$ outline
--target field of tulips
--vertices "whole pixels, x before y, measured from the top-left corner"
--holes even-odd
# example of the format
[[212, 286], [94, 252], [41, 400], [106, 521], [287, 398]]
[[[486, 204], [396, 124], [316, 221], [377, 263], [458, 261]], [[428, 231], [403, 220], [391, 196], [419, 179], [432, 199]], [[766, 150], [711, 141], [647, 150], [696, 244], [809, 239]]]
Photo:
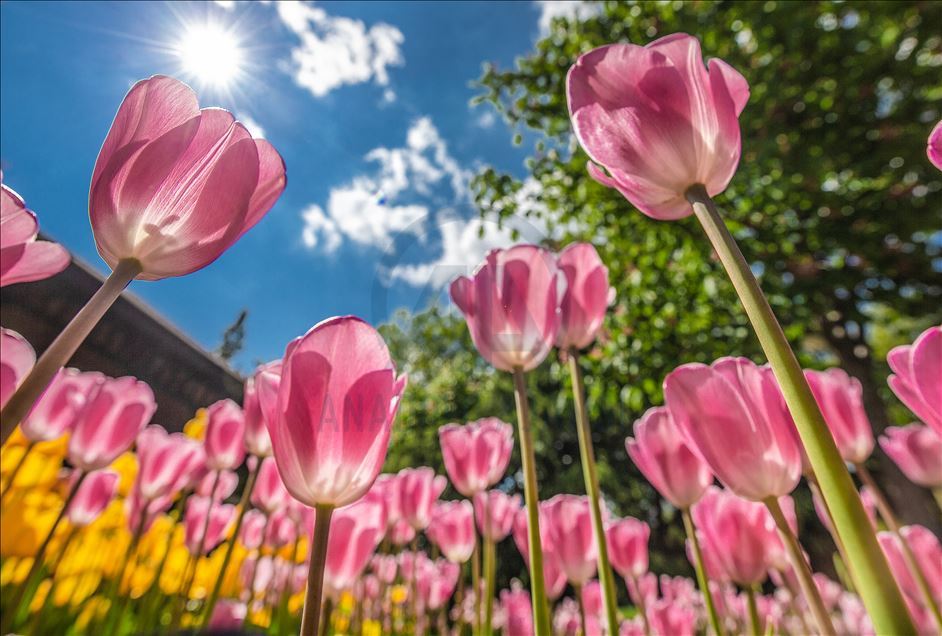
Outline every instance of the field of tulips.
[[[733, 285], [768, 362], [761, 365], [741, 356], [679, 365], [663, 379], [664, 405], [649, 409], [623, 436], [629, 459], [683, 521], [694, 579], [650, 571], [648, 523], [610, 513], [599, 483], [581, 356], [596, 341], [614, 298], [609, 279], [625, 274], [606, 267], [593, 244], [575, 241], [558, 251], [526, 243], [492, 251], [471, 275], [454, 278], [448, 292], [483, 360], [513, 381], [517, 421], [428, 422], [437, 429], [444, 475], [425, 465], [382, 473], [401, 400], [409, 389], [408, 368], [398, 368], [378, 330], [357, 316], [328, 317], [286, 345], [283, 358], [261, 365], [245, 381], [243, 404], [227, 400], [205, 405], [178, 433], [150, 424], [157, 403], [147, 383], [69, 367], [70, 358], [131, 280], [157, 280], [189, 274], [210, 264], [264, 216], [286, 188], [285, 164], [272, 144], [252, 137], [227, 110], [200, 107], [195, 92], [181, 81], [161, 75], [137, 82], [120, 105], [91, 176], [89, 211], [95, 242], [112, 275], [41, 356], [17, 333], [3, 328], [0, 366], [2, 513], [0, 517], [0, 633], [117, 635], [159, 633], [581, 635], [942, 634], [942, 546], [931, 530], [899, 518], [866, 463], [878, 444], [910, 481], [934, 492], [942, 509], [942, 325], [889, 352], [889, 387], [915, 416], [914, 423], [874, 435], [860, 382], [840, 368], [803, 370], [713, 198], [725, 190], [740, 163], [740, 116], [751, 95], [746, 78], [722, 59], [704, 61], [698, 38], [677, 32], [644, 45], [614, 44], [583, 53], [568, 71], [566, 93], [574, 136], [590, 158], [589, 174], [649, 217], [667, 222], [694, 215]], [[527, 376], [556, 349], [568, 365], [585, 490], [541, 498]], [[71, 258], [63, 247], [37, 238], [38, 221], [19, 194], [3, 184], [0, 285], [27, 284], [59, 273]], [[839, 581], [813, 570], [797, 533], [795, 489], [810, 489], [822, 529], [832, 537]], [[513, 543], [529, 569], [504, 589], [497, 589], [498, 550]], [[928, 160], [942, 171], [942, 122], [926, 129]], [[517, 475], [520, 492], [505, 487], [507, 474]]]

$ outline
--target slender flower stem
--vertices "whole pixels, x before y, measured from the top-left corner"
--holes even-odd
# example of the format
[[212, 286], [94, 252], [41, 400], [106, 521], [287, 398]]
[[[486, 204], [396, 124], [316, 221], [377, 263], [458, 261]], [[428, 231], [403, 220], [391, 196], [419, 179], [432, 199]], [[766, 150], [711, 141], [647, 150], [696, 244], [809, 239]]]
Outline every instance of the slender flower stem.
[[818, 589], [813, 579], [811, 570], [799, 544], [786, 519], [776, 498], [770, 497], [764, 501], [774, 520], [805, 599], [809, 606], [819, 632], [827, 636], [836, 636], [836, 632]]
[[202, 623], [204, 629], [211, 617], [219, 596], [220, 592], [243, 522], [244, 517], [249, 505], [250, 498], [255, 485], [262, 461], [258, 458], [254, 469], [249, 472], [242, 494], [239, 505], [239, 511], [232, 534], [228, 540], [225, 553], [219, 574], [215, 582], [204, 612]]
[[181, 597], [178, 601], [171, 622], [171, 627], [177, 627], [188, 602], [199, 565], [199, 561], [203, 553], [210, 523], [212, 511], [222, 471], [216, 471], [209, 495], [205, 518], [196, 551], [192, 554], [184, 570], [183, 584], [180, 589]]
[[327, 545], [333, 506], [329, 505], [318, 505], [315, 509], [315, 526], [311, 549], [310, 563], [300, 636], [317, 636], [320, 621], [321, 605], [323, 590], [323, 577], [327, 554]]
[[568, 352], [569, 365], [573, 394], [582, 468], [586, 490], [588, 496], [592, 523], [597, 549], [598, 574], [603, 593], [604, 607], [608, 624], [609, 634], [618, 634], [619, 628], [614, 577], [610, 566], [606, 536], [601, 510], [599, 482], [588, 414], [586, 405], [584, 384], [577, 351], [573, 349]]
[[580, 621], [580, 632], [581, 636], [588, 636], [585, 609], [582, 593], [582, 585], [573, 584], [573, 590], [576, 598]]
[[932, 489], [932, 493], [939, 508], [942, 510], [942, 487], [939, 487]]
[[750, 625], [750, 630], [751, 636], [761, 636], [760, 623], [754, 588], [750, 586], [746, 590], [748, 605], [748, 609]]
[[24, 465], [28, 454], [31, 452], [35, 445], [35, 442], [30, 442], [24, 449], [23, 453], [18, 460], [11, 471], [0, 495], [0, 505], [1, 507], [8, 494], [12, 490], [15, 483], [15, 478]]
[[496, 562], [495, 545], [493, 541], [489, 539], [485, 539], [484, 544], [484, 566], [485, 586], [484, 607], [485, 611], [484, 616], [482, 633], [488, 636], [492, 635], [493, 612], [493, 605], [495, 589]]
[[893, 577], [846, 468], [801, 369], [775, 316], [750, 268], [704, 187], [698, 184], [687, 190], [686, 196], [734, 286], [781, 388], [813, 470], [820, 484], [823, 497], [833, 514], [835, 528], [854, 560], [848, 564], [877, 633], [907, 634], [915, 632], [901, 593]]
[[708, 576], [704, 565], [702, 551], [691, 514], [689, 508], [681, 510], [684, 525], [687, 536], [690, 541], [695, 562], [696, 577], [703, 596], [710, 622], [716, 636], [725, 636], [725, 631], [719, 618], [709, 585]]
[[[182, 492], [169, 515], [172, 523], [164, 542], [164, 550], [150, 586], [144, 597], [146, 601], [143, 616], [143, 625], [153, 625], [155, 617], [159, 626], [162, 614], [160, 610], [161, 596], [160, 581], [170, 553], [177, 523], [182, 516], [186, 501], [191, 491], [188, 489]], [[152, 616], [158, 612], [156, 617]]]
[[516, 368], [513, 372], [513, 376], [518, 424], [519, 439], [524, 477], [524, 486], [528, 525], [528, 542], [532, 599], [535, 631], [536, 636], [548, 636], [551, 632], [548, 601], [546, 595], [543, 568], [543, 558], [539, 522], [539, 498], [535, 464], [535, 453], [533, 444], [525, 376], [522, 369]]
[[81, 472], [67, 495], [62, 507], [45, 537], [34, 555], [31, 567], [23, 581], [17, 589], [12, 601], [8, 604], [9, 609], [3, 613], [2, 626], [0, 633], [7, 634], [14, 627], [25, 602], [28, 602], [27, 592], [32, 586], [34, 580], [43, 566], [45, 554], [51, 543], [57, 529], [65, 517], [68, 509], [80, 486], [87, 476], [87, 472]]
[[418, 568], [417, 564], [418, 544], [418, 531], [413, 536], [410, 544], [410, 548], [412, 559], [412, 566], [409, 584], [409, 603], [411, 607], [411, 611], [417, 627], [419, 621], [418, 586]]
[[330, 632], [332, 624], [331, 620], [333, 609], [333, 601], [330, 597], [324, 599], [322, 609], [319, 629], [318, 633], [322, 636], [327, 636]]
[[56, 576], [60, 564], [63, 560], [73, 540], [78, 533], [80, 527], [72, 525], [69, 529], [53, 561], [48, 578], [49, 580], [49, 587], [46, 593], [46, 601], [42, 610], [37, 612], [28, 633], [39, 634], [43, 633], [40, 629], [46, 614], [46, 609], [53, 609], [55, 606], [55, 600], [56, 584], [58, 580]]
[[472, 585], [474, 597], [474, 621], [472, 627], [472, 634], [478, 635], [482, 632], [481, 609], [481, 559], [482, 555], [481, 542], [478, 537], [478, 531], [474, 523], [474, 530], [475, 542], [471, 561], [472, 579]]
[[126, 259], [119, 262], [114, 270], [92, 297], [40, 357], [32, 369], [0, 412], [0, 444], [5, 442], [42, 394], [57, 373], [68, 361], [126, 287], [143, 270], [140, 262], [135, 259]]
[[942, 614], [932, 592], [922, 568], [916, 559], [908, 542], [901, 532], [901, 526], [886, 497], [869, 471], [863, 464], [855, 464], [856, 471], [861, 480], [869, 489], [874, 497], [878, 511], [889, 529], [898, 538], [903, 558], [919, 589], [925, 603], [941, 632], [942, 630]]
[[[812, 475], [806, 476], [809, 487], [818, 497], [821, 502], [824, 514], [826, 515], [829, 525], [828, 529], [834, 541], [846, 569], [850, 561], [842, 540], [834, 528], [833, 516], [827, 504], [821, 494], [816, 478]], [[857, 588], [854, 583], [852, 591]], [[848, 569], [848, 575], [850, 574]]]
[[[272, 516], [266, 513], [266, 519], [261, 533], [262, 543], [259, 545], [255, 559], [252, 565], [251, 573], [249, 577], [248, 594], [248, 599], [246, 605], [246, 613], [242, 623], [243, 629], [250, 623], [251, 608], [255, 597], [255, 585], [259, 562], [262, 557], [262, 549], [264, 545], [265, 537], [266, 539]], [[262, 600], [264, 606], [264, 596]]]
[[639, 578], [633, 576], [625, 582], [629, 585], [629, 597], [634, 589], [634, 598], [632, 599], [636, 601], [638, 611], [641, 615], [645, 636], [652, 636], [650, 624], [647, 612], [646, 603], [644, 596], [641, 589]]
[[288, 618], [288, 605], [291, 594], [291, 588], [293, 572], [291, 571], [297, 563], [297, 559], [302, 532], [299, 522], [295, 522], [295, 540], [292, 547], [291, 556], [289, 562], [291, 566], [286, 566], [288, 570], [281, 588], [280, 593], [279, 602], [277, 608], [277, 623], [279, 630], [283, 631], [286, 622]]

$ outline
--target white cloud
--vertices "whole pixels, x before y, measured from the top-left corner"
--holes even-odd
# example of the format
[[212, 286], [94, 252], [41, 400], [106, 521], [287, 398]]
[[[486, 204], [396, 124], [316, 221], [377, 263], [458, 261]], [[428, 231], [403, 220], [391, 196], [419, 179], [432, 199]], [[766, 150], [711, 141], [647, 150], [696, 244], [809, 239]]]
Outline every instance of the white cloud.
[[[300, 43], [291, 52], [291, 73], [296, 83], [309, 91], [316, 97], [320, 97], [345, 84], [358, 84], [372, 81], [381, 86], [389, 85], [388, 67], [404, 65], [401, 49], [404, 37], [399, 29], [386, 23], [377, 23], [368, 28], [362, 20], [330, 15], [323, 9], [312, 4], [295, 0], [287, 0], [276, 3], [278, 15], [287, 28], [298, 36]], [[384, 92], [384, 99], [388, 100], [391, 93], [391, 88]]]
[[447, 145], [430, 119], [425, 117], [415, 120], [407, 133], [405, 146], [396, 148], [377, 147], [364, 157], [377, 166], [373, 174], [356, 176], [351, 182], [331, 190], [325, 207], [311, 205], [302, 214], [303, 221], [302, 240], [307, 247], [319, 249], [327, 253], [333, 253], [346, 241], [388, 249], [398, 234], [404, 233], [413, 235], [421, 241], [425, 239], [431, 205], [439, 198], [438, 194], [443, 188], [450, 192], [452, 202], [466, 200], [469, 175], [448, 152]]
[[541, 12], [538, 23], [541, 37], [549, 33], [551, 25], [553, 19], [558, 17], [575, 18], [581, 20], [601, 14], [603, 8], [601, 2], [587, 2], [580, 0], [536, 0], [535, 3]]
[[489, 129], [493, 127], [497, 120], [497, 117], [495, 113], [492, 109], [485, 109], [474, 120], [475, 125], [483, 129]]
[[244, 114], [236, 114], [237, 120], [243, 124], [253, 138], [260, 139], [265, 139], [265, 130], [256, 120], [249, 116]]

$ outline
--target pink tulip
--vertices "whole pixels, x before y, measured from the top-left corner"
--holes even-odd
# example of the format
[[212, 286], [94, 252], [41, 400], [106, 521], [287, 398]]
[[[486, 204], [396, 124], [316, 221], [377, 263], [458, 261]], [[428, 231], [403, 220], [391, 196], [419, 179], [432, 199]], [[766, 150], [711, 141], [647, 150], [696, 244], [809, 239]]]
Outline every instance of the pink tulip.
[[435, 504], [426, 533], [429, 540], [437, 546], [445, 558], [454, 563], [460, 564], [470, 560], [475, 544], [474, 511], [471, 503], [467, 500], [440, 502]]
[[200, 110], [195, 93], [187, 85], [163, 75], [136, 82], [124, 99], [100, 151], [92, 177], [89, 199], [90, 218], [99, 253], [113, 270], [122, 259], [137, 259], [143, 270], [138, 279], [153, 280], [192, 273], [214, 261], [267, 213], [282, 192], [286, 184], [284, 163], [275, 149], [266, 141], [252, 139], [251, 134], [226, 111], [215, 107]]
[[447, 485], [447, 481], [445, 477], [435, 474], [434, 469], [427, 467], [402, 469], [399, 473], [399, 486], [401, 511], [403, 516], [416, 531], [424, 530], [429, 524], [432, 508]]
[[283, 483], [273, 458], [268, 457], [262, 460], [254, 488], [251, 495], [251, 500], [253, 504], [267, 514], [270, 514], [287, 504], [290, 496]]
[[517, 245], [508, 249], [491, 250], [471, 278], [460, 276], [451, 283], [450, 292], [452, 300], [464, 315], [473, 341], [480, 354], [497, 369], [510, 372], [517, 368], [526, 371], [534, 369], [544, 360], [555, 342], [559, 327], [559, 301], [565, 290], [565, 277], [557, 265], [555, 257], [545, 249], [532, 245]]
[[713, 563], [725, 573], [725, 578], [744, 586], [749, 586], [762, 582], [770, 565], [768, 557], [769, 544], [775, 530], [767, 527], [768, 511], [764, 505], [742, 499], [731, 492], [710, 486], [703, 498], [692, 509], [693, 519], [700, 533], [704, 553], [710, 553]]
[[650, 528], [648, 524], [631, 517], [627, 517], [613, 522], [606, 528], [606, 536], [611, 565], [619, 575], [626, 579], [639, 577], [648, 571], [648, 542], [650, 534]]
[[439, 428], [439, 437], [445, 468], [453, 486], [463, 495], [470, 498], [496, 484], [505, 474], [513, 448], [513, 427], [493, 416], [463, 425], [449, 424]]
[[0, 406], [5, 405], [20, 383], [31, 369], [36, 359], [34, 350], [26, 340], [19, 333], [0, 327]]
[[385, 502], [387, 514], [387, 524], [390, 529], [402, 519], [401, 499], [398, 474], [379, 474], [369, 492], [373, 492]]
[[180, 489], [187, 479], [186, 471], [191, 470], [203, 458], [203, 451], [198, 442], [180, 433], [168, 434], [161, 426], [148, 426], [137, 436], [136, 443], [138, 463], [138, 470], [135, 485], [136, 490], [147, 501], [174, 494]]
[[507, 537], [512, 531], [516, 516], [521, 507], [521, 499], [519, 495], [509, 495], [499, 490], [492, 490], [479, 493], [473, 498], [474, 509], [478, 530], [485, 539], [498, 543]]
[[195, 491], [197, 495], [205, 497], [212, 497], [214, 501], [220, 502], [230, 497], [235, 491], [238, 485], [239, 479], [238, 474], [233, 471], [227, 470], [217, 472], [210, 472], [206, 473], [196, 487]]
[[898, 346], [891, 350], [887, 356], [887, 361], [895, 375], [889, 376], [888, 383], [899, 399], [921, 420], [942, 437], [942, 326], [934, 326], [925, 331], [910, 345]]
[[219, 601], [215, 606], [207, 627], [210, 631], [219, 632], [241, 631], [242, 627], [247, 611], [247, 607], [245, 603], [232, 599], [224, 599]]
[[[790, 576], [794, 575], [793, 567], [785, 546], [778, 532], [771, 514], [766, 510], [765, 520], [766, 542], [766, 558], [771, 568]], [[778, 499], [779, 506], [793, 534], [797, 537], [798, 533], [798, 524], [794, 501], [790, 496], [785, 496]]]
[[667, 500], [678, 509], [686, 509], [698, 501], [713, 480], [713, 475], [706, 463], [690, 449], [666, 407], [656, 407], [648, 410], [634, 425], [635, 438], [626, 438], [626, 448], [628, 455], [644, 476], [658, 491]]
[[806, 370], [804, 374], [843, 459], [848, 462], [856, 464], [863, 463], [872, 453], [875, 443], [872, 428], [863, 405], [863, 391], [860, 382], [839, 368], [832, 368], [825, 371]]
[[389, 537], [392, 544], [399, 547], [409, 544], [415, 537], [417, 533], [415, 529], [410, 525], [408, 521], [404, 519], [400, 519], [393, 526], [389, 528]]
[[684, 195], [695, 184], [703, 184], [711, 196], [724, 191], [738, 166], [741, 148], [738, 118], [748, 101], [749, 89], [746, 78], [720, 59], [711, 59], [707, 68], [703, 65], [699, 41], [688, 34], [674, 33], [643, 46], [632, 44], [611, 44], [582, 54], [570, 70], [566, 81], [569, 112], [577, 139], [591, 159], [588, 173], [606, 187], [614, 187], [645, 215], [665, 221], [689, 216], [692, 210]]
[[649, 572], [634, 580], [628, 579], [627, 586], [630, 598], [635, 605], [639, 607], [643, 605], [647, 606], [654, 602], [658, 597], [658, 578], [656, 574]]
[[[928, 614], [924, 596], [921, 592], [915, 578], [906, 563], [899, 537], [890, 532], [878, 532], [878, 538], [889, 563], [892, 572], [904, 595], [917, 623], [930, 627], [927, 633], [931, 633], [934, 628], [932, 618], [923, 614]], [[924, 575], [931, 595], [937, 604], [942, 604], [942, 545], [932, 532], [920, 525], [901, 527], [901, 532]]]
[[682, 365], [669, 374], [664, 382], [665, 400], [674, 420], [695, 452], [700, 455], [723, 484], [740, 496], [757, 501], [790, 493], [796, 486], [801, 474], [801, 447], [795, 427], [771, 369], [758, 366], [744, 358], [721, 358], [709, 366], [697, 363]]
[[257, 393], [254, 378], [247, 378], [244, 387], [243, 407], [244, 423], [244, 439], [246, 451], [251, 454], [258, 457], [266, 457], [271, 455], [271, 441]]
[[88, 472], [107, 466], [130, 447], [139, 433], [150, 420], [156, 408], [153, 392], [147, 384], [132, 377], [124, 377], [115, 379], [107, 379], [98, 385], [88, 398], [85, 406], [77, 416], [68, 445], [68, 459], [75, 467]]
[[264, 544], [276, 549], [292, 543], [298, 538], [298, 523], [292, 518], [287, 509], [283, 508], [270, 515], [267, 533], [264, 539]]
[[243, 518], [243, 524], [241, 529], [240, 540], [244, 548], [248, 550], [258, 549], [263, 544], [265, 527], [268, 519], [264, 513], [256, 509], [253, 509], [246, 512]]
[[609, 287], [608, 270], [603, 264], [595, 248], [590, 243], [570, 243], [558, 256], [558, 265], [563, 272], [567, 281], [566, 290], [560, 303], [560, 325], [557, 337], [557, 346], [564, 350], [585, 348], [594, 341], [598, 332], [602, 326], [608, 306], [613, 299], [614, 290]]
[[83, 527], [88, 525], [96, 519], [108, 506], [116, 495], [119, 477], [116, 472], [105, 470], [97, 470], [87, 474], [79, 486], [72, 500], [66, 513], [70, 523], [76, 527]]
[[34, 213], [27, 209], [21, 197], [6, 185], [0, 184], [0, 287], [16, 283], [36, 281], [55, 275], [67, 267], [71, 259], [67, 250], [57, 243], [46, 241], [37, 241], [38, 222]]
[[173, 504], [173, 496], [167, 495], [148, 500], [141, 495], [135, 488], [126, 498], [124, 507], [126, 516], [126, 522], [128, 530], [133, 533], [148, 531], [159, 516], [169, 510]]
[[656, 601], [646, 609], [652, 636], [694, 636], [695, 632], [696, 614], [692, 609], [664, 601]]
[[560, 566], [570, 584], [577, 586], [582, 586], [596, 575], [597, 567], [597, 549], [591, 524], [589, 505], [587, 497], [564, 494], [551, 498], [546, 504], [547, 532], [558, 556]]
[[880, 437], [879, 441], [882, 449], [911, 481], [922, 486], [933, 489], [942, 487], [942, 438], [930, 428], [916, 424], [912, 424], [904, 427], [889, 427], [884, 430], [885, 435]]
[[340, 317], [321, 322], [300, 338], [289, 344], [285, 354], [279, 386], [277, 415], [268, 423], [275, 459], [284, 484], [293, 497], [311, 507], [318, 505], [344, 506], [362, 497], [375, 481], [385, 459], [392, 425], [406, 383], [405, 376], [398, 376], [382, 337], [368, 324], [355, 317]]
[[379, 580], [386, 584], [390, 584], [394, 582], [398, 571], [398, 563], [394, 555], [380, 555], [376, 554], [371, 560], [371, 568], [374, 572]]
[[384, 505], [375, 500], [363, 500], [335, 511], [332, 516], [327, 551], [327, 559], [324, 576], [326, 585], [337, 592], [350, 589], [362, 573], [386, 532], [386, 515]]
[[927, 144], [927, 155], [933, 165], [940, 170], [942, 170], [942, 119], [934, 127], [929, 136]]
[[245, 424], [243, 412], [236, 403], [229, 399], [224, 399], [216, 402], [207, 408], [206, 413], [207, 420], [204, 444], [208, 468], [216, 471], [237, 468], [243, 461], [245, 454], [244, 438]]
[[460, 573], [460, 565], [444, 560], [430, 561], [425, 575], [419, 577], [418, 582], [419, 593], [424, 601], [424, 606], [427, 611], [437, 611], [445, 605], [454, 593]]
[[[705, 551], [701, 549], [702, 563], [706, 575], [710, 582], [725, 582], [730, 579], [721, 565], [717, 555], [710, 551]], [[697, 563], [689, 537], [685, 542], [685, 552], [688, 561], [692, 567], [697, 568]], [[698, 541], [702, 547], [705, 540], [702, 532], [696, 530]]]
[[27, 417], [20, 425], [20, 430], [26, 438], [33, 442], [47, 441], [56, 439], [72, 429], [79, 412], [83, 409], [89, 396], [105, 378], [103, 374], [95, 372], [82, 373], [75, 369], [67, 368], [60, 370]]
[[500, 591], [500, 603], [502, 611], [507, 617], [503, 628], [503, 636], [530, 636], [534, 635], [532, 606], [529, 593], [520, 586], [515, 586], [510, 589], [505, 589]]
[[[559, 602], [556, 607], [553, 618], [553, 633], [562, 636], [579, 636], [581, 629], [581, 620], [578, 602], [574, 599], [570, 597], [566, 597]], [[642, 631], [638, 636], [644, 636]]]
[[[198, 496], [193, 496], [188, 500], [184, 518], [185, 544], [190, 553], [196, 555], [202, 538], [203, 555], [208, 553], [224, 539], [229, 526], [234, 517], [235, 509], [234, 505], [211, 502], [209, 498]], [[209, 522], [206, 526], [207, 513], [209, 517]], [[204, 538], [203, 536], [204, 528], [206, 528]]]
[[[567, 577], [562, 568], [556, 546], [552, 543], [555, 536], [548, 531], [549, 520], [547, 512], [548, 502], [542, 500], [539, 505], [539, 521], [541, 540], [543, 550], [544, 580], [548, 598], [552, 600], [559, 598], [565, 589], [567, 582]], [[521, 508], [517, 513], [512, 532], [514, 543], [529, 568], [528, 522], [526, 510]]]

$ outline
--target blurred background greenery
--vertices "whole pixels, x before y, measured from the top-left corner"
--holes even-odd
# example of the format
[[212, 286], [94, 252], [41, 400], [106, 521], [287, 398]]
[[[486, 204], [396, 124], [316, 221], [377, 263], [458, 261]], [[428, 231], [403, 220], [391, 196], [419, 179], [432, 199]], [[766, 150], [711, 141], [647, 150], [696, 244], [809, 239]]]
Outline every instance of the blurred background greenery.
[[[627, 458], [623, 443], [635, 420], [648, 408], [662, 403], [661, 380], [676, 365], [738, 354], [765, 362], [733, 291], [695, 220], [665, 223], [644, 217], [616, 192], [598, 185], [585, 173], [586, 155], [574, 144], [565, 102], [565, 73], [581, 52], [612, 42], [646, 43], [679, 30], [699, 36], [705, 57], [721, 57], [746, 75], [752, 95], [741, 118], [743, 150], [739, 171], [718, 202], [805, 366], [841, 366], [863, 383], [868, 413], [876, 430], [913, 418], [886, 388], [885, 352], [942, 319], [942, 174], [926, 160], [926, 140], [942, 105], [942, 2], [605, 2], [591, 18], [554, 20], [550, 33], [510, 70], [486, 65], [478, 82], [481, 101], [489, 102], [511, 124], [516, 143], [532, 144], [526, 181], [484, 168], [473, 183], [481, 216], [494, 221], [518, 214], [541, 215], [539, 222], [558, 229], [549, 245], [557, 248], [574, 239], [593, 242], [607, 265], [618, 296], [598, 343], [582, 356], [603, 493], [613, 513], [638, 517], [651, 524], [651, 566], [656, 573], [688, 573], [679, 514], [663, 504]], [[411, 376], [385, 470], [425, 464], [444, 472], [437, 440], [438, 426], [493, 415], [515, 423], [511, 377], [494, 371], [477, 355], [461, 318], [443, 301], [416, 315], [401, 314], [383, 329], [396, 360]], [[554, 354], [530, 376], [541, 499], [563, 492], [584, 493], [568, 378], [563, 362]], [[929, 493], [909, 484], [877, 449], [872, 463], [904, 519], [939, 529], [940, 522]], [[816, 520], [805, 488], [796, 491], [803, 538], [818, 568], [828, 571], [833, 547]], [[527, 574], [511, 541], [501, 545], [499, 586]], [[517, 454], [503, 488], [522, 492]], [[524, 183], [532, 196], [521, 206]]]

